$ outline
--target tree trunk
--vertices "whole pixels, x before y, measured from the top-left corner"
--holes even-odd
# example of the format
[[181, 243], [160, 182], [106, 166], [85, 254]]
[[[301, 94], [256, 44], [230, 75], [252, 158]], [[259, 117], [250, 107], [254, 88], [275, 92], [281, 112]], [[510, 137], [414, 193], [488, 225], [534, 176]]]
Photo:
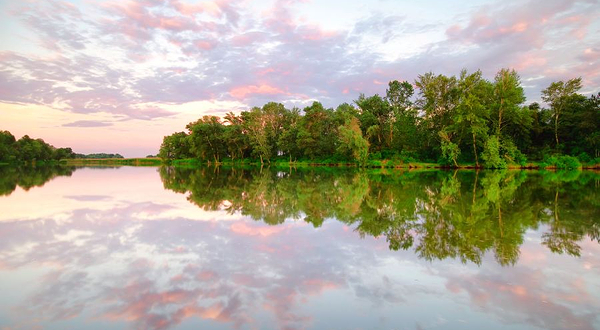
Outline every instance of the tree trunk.
[[473, 140], [473, 146], [474, 152], [476, 163], [476, 167], [479, 167], [477, 151], [476, 144], [476, 137], [474, 133], [472, 134]]

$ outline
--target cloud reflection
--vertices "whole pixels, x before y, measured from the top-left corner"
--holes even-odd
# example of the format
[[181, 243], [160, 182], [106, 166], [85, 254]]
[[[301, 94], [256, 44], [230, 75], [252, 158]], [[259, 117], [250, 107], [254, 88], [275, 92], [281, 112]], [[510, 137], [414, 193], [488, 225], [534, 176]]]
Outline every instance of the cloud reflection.
[[[135, 329], [183, 329], [194, 328], [278, 329], [347, 328], [346, 319], [357, 328], [371, 328], [375, 323], [386, 329], [405, 324], [408, 328], [418, 324], [424, 328], [437, 324], [450, 325], [482, 313], [490, 316], [488, 328], [498, 329], [509, 323], [528, 327], [593, 329], [598, 319], [592, 312], [600, 306], [596, 289], [600, 249], [594, 241], [581, 241], [583, 257], [590, 266], [586, 273], [567, 271], [581, 264], [569, 255], [553, 254], [541, 244], [543, 230], [527, 232], [519, 261], [513, 267], [501, 267], [491, 253], [483, 254], [481, 265], [461, 263], [459, 259], [424, 260], [412, 251], [392, 251], [384, 239], [359, 235], [344, 223], [327, 218], [317, 229], [301, 220], [286, 219], [276, 226], [241, 214], [243, 210], [233, 210], [233, 216], [218, 210], [208, 211], [204, 221], [185, 216], [186, 207], [198, 208], [186, 200], [188, 196], [164, 191], [155, 170], [146, 168], [127, 168], [76, 172], [65, 186], [51, 185], [40, 188], [82, 204], [69, 205], [70, 210], [28, 220], [8, 219], [0, 222], [0, 282], [10, 284], [6, 296], [14, 296], [18, 283], [35, 279], [11, 303], [10, 326], [32, 328], [69, 322], [80, 328], [91, 322]], [[385, 194], [383, 187], [356, 177], [349, 181], [337, 176], [337, 184], [370, 184], [368, 191]], [[138, 182], [118, 190], [110, 179], [122, 171]], [[442, 307], [437, 318], [417, 311], [432, 302]], [[346, 315], [344, 321], [335, 318], [339, 310], [348, 311], [363, 310], [365, 314]], [[86, 190], [77, 188], [78, 180], [92, 177], [97, 180], [86, 180]], [[157, 185], [138, 187], [152, 179]], [[23, 274], [23, 281], [8, 275]], [[313, 184], [325, 184], [327, 180], [315, 180]], [[356, 217], [359, 208], [349, 213]], [[8, 311], [0, 310], [3, 317]]]

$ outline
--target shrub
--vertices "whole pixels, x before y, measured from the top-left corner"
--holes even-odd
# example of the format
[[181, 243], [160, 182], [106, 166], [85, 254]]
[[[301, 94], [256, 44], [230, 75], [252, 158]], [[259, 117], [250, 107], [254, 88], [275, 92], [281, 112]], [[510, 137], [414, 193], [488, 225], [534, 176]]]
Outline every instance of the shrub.
[[485, 142], [484, 149], [481, 156], [487, 168], [499, 169], [508, 167], [505, 160], [500, 157], [500, 143], [498, 137], [494, 135], [489, 137]]
[[552, 167], [559, 169], [577, 169], [583, 167], [579, 161], [576, 157], [563, 155], [549, 155], [545, 156], [543, 162], [539, 166], [543, 168]]

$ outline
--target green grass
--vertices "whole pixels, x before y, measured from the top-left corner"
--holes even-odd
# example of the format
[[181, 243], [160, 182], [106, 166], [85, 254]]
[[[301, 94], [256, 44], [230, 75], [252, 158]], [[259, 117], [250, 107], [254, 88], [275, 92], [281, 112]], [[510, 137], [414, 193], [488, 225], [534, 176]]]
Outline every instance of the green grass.
[[162, 160], [158, 158], [117, 158], [95, 159], [89, 159], [80, 158], [76, 159], [64, 159], [59, 162], [64, 165], [83, 166], [87, 166], [91, 165], [96, 166], [110, 166], [117, 165], [140, 166], [159, 166], [163, 164]]

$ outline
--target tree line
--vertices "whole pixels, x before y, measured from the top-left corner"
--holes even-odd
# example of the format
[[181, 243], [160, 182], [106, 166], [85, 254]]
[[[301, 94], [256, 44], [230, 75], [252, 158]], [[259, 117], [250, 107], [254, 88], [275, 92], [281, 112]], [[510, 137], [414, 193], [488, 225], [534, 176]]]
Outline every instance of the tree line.
[[0, 131], [0, 162], [6, 163], [40, 161], [49, 161], [70, 158], [75, 158], [75, 154], [71, 148], [57, 148], [47, 143], [42, 138], [34, 139], [26, 135], [17, 140], [9, 131]]
[[79, 158], [88, 159], [111, 158], [123, 158], [121, 154], [104, 153], [82, 154], [73, 152], [72, 148], [68, 147], [62, 148], [55, 147], [47, 143], [42, 138], [34, 139], [26, 135], [17, 140], [9, 131], [0, 131], [0, 163], [8, 163], [29, 162], [40, 161], [44, 162], [51, 161], [58, 161], [62, 159], [70, 159]]
[[273, 102], [236, 114], [229, 112], [223, 118], [216, 116], [205, 116], [187, 125], [186, 130], [164, 137], [159, 154], [163, 160], [191, 158], [217, 163], [227, 160], [235, 161], [251, 158], [264, 163], [275, 159], [300, 160], [327, 160], [335, 162], [352, 162], [364, 166], [369, 160], [394, 159], [409, 162], [422, 161], [451, 166], [462, 164], [500, 168], [513, 164], [524, 164], [529, 160], [541, 160], [551, 155], [571, 155], [586, 163], [600, 156], [600, 93], [587, 97], [578, 93], [582, 86], [581, 78], [554, 82], [542, 91], [541, 99], [549, 106], [545, 108], [537, 103], [525, 104], [526, 100], [519, 75], [514, 70], [500, 69], [492, 82], [483, 78], [481, 71], [470, 73], [463, 69], [458, 76], [429, 73], [418, 76], [414, 83], [394, 81], [389, 82], [385, 96], [361, 94], [353, 104], [344, 103], [335, 108], [325, 108], [319, 101], [302, 109], [296, 107], [289, 109], [282, 104]]

